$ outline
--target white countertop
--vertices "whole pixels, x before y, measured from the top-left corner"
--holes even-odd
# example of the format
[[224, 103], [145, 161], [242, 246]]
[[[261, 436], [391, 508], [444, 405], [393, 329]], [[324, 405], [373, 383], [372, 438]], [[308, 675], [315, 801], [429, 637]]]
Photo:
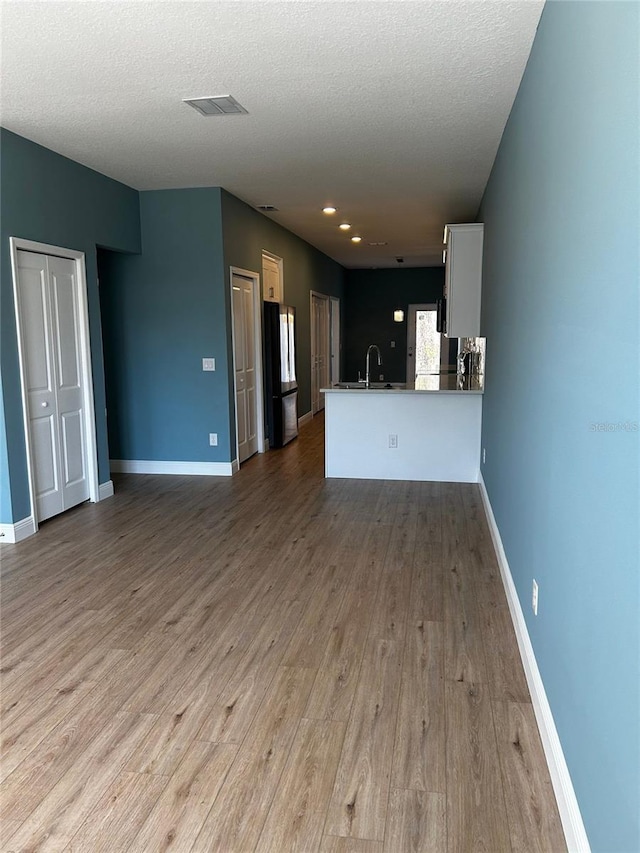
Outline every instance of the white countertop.
[[419, 385], [424, 387], [415, 387], [401, 383], [371, 383], [371, 387], [367, 389], [363, 382], [347, 382], [321, 389], [322, 393], [343, 393], [392, 394], [479, 394], [483, 394], [484, 388], [484, 378], [483, 374], [470, 376], [466, 375], [460, 376], [454, 373], [443, 373], [424, 376], [419, 378]]

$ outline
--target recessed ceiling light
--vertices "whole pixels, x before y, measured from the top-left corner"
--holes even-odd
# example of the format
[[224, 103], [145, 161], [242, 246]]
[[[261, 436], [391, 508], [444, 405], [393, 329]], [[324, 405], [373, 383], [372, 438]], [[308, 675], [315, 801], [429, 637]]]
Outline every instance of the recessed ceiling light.
[[350, 224], [345, 222], [346, 223], [341, 223], [339, 226], [340, 229], [344, 231], [348, 230], [352, 227], [351, 226]]
[[247, 110], [243, 107], [231, 95], [220, 95], [207, 97], [183, 99], [183, 101], [191, 106], [195, 109], [202, 115], [206, 117], [235, 115], [242, 114], [247, 114]]
[[362, 238], [359, 236], [355, 236], [351, 237], [351, 239], [352, 242], [357, 243], [361, 242]]
[[325, 206], [322, 210], [323, 213], [328, 214], [332, 214], [336, 213], [337, 210], [338, 209], [332, 206]]

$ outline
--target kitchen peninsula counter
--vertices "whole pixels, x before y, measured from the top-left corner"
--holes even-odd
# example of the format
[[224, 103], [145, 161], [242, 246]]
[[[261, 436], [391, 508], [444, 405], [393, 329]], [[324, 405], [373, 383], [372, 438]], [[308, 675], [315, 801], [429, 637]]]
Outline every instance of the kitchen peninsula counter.
[[365, 384], [356, 382], [348, 383], [339, 383], [328, 388], [322, 389], [322, 393], [327, 393], [351, 391], [365, 391], [369, 393], [430, 393], [450, 393], [483, 394], [484, 390], [483, 376], [461, 376], [454, 373], [445, 373], [441, 374], [434, 374], [421, 378], [420, 388], [400, 383], [372, 383], [370, 388], [366, 388]]
[[477, 482], [479, 478], [482, 411], [483, 377], [444, 373], [420, 378], [420, 388], [373, 383], [371, 388], [365, 388], [363, 383], [343, 383], [323, 390], [325, 397], [325, 476], [331, 478], [381, 479], [457, 482]]

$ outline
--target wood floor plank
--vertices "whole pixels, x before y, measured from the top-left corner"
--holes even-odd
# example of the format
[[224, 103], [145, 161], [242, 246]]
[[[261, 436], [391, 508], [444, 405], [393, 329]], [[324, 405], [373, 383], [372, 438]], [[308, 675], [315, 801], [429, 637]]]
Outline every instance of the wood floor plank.
[[7, 819], [3, 817], [0, 820], [0, 850], [3, 851], [9, 850], [8, 842], [11, 837], [16, 834], [21, 825], [21, 821]]
[[22, 762], [44, 739], [53, 729], [68, 718], [74, 707], [78, 706], [87, 695], [96, 688], [95, 682], [83, 682], [75, 686], [65, 689], [55, 689], [40, 702], [34, 702], [17, 716], [6, 722], [3, 720], [0, 745], [0, 753], [2, 757], [0, 764], [0, 781], [10, 775]]
[[368, 635], [370, 620], [379, 584], [382, 562], [371, 559], [367, 548], [354, 558], [355, 565], [352, 580], [333, 625], [324, 656], [320, 664], [305, 714], [309, 718], [347, 721], [349, 716]]
[[215, 742], [242, 742], [261, 704], [275, 673], [283, 658], [289, 641], [300, 620], [304, 605], [301, 601], [284, 601], [271, 612], [224, 690], [204, 721], [199, 735], [200, 739]]
[[358, 685], [345, 737], [344, 745], [324, 831], [329, 835], [350, 836], [382, 841], [384, 837], [387, 804], [389, 791], [401, 672], [401, 651], [395, 642], [371, 637], [365, 652]]
[[383, 853], [442, 853], [446, 848], [446, 798], [444, 794], [410, 790], [393, 789], [390, 796], [388, 824]]
[[409, 546], [406, 542], [407, 532], [402, 530], [398, 535], [391, 534], [383, 567], [376, 601], [371, 615], [370, 636], [402, 643], [404, 638], [410, 593], [413, 555], [413, 541]]
[[501, 773], [497, 752], [490, 699], [484, 685], [447, 681], [446, 686], [447, 785], [447, 851], [457, 853], [462, 850], [473, 850], [500, 853], [511, 849]]
[[24, 822], [47, 794], [82, 754], [88, 744], [94, 737], [97, 729], [102, 727], [105, 721], [102, 711], [104, 692], [94, 690], [89, 693], [88, 701], [71, 712], [68, 717], [52, 730], [36, 749], [32, 750], [0, 784], [0, 802], [4, 817]]
[[410, 620], [415, 621], [421, 619], [425, 621], [444, 621], [444, 571], [442, 555], [442, 542], [437, 542], [420, 543], [420, 536], [417, 536], [413, 560], [412, 573], [410, 611]]
[[445, 639], [445, 677], [452, 680], [473, 684], [486, 682], [487, 678], [481, 619], [475, 588], [472, 569], [473, 563], [464, 544], [453, 538], [457, 535], [451, 531], [445, 531], [443, 545], [444, 567], [444, 617]]
[[498, 748], [504, 781], [504, 788], [512, 850], [517, 853], [566, 853], [566, 845], [550, 779], [545, 767], [544, 755], [531, 703], [493, 702], [493, 710]]
[[284, 665], [315, 669], [319, 666], [326, 650], [336, 612], [343, 600], [348, 578], [344, 565], [344, 558], [340, 549], [336, 549], [338, 553], [333, 556], [334, 563], [329, 565], [317, 588], [317, 592], [311, 599], [291, 639], [283, 661]]
[[517, 702], [530, 702], [531, 699], [508, 606], [506, 604], [501, 606], [483, 607], [481, 613], [481, 622], [485, 654], [487, 683], [492, 699], [511, 700]]
[[63, 850], [68, 846], [72, 837], [120, 771], [123, 762], [136, 744], [144, 738], [154, 721], [150, 716], [119, 713], [95, 737], [86, 747], [75, 763], [38, 804], [8, 843], [17, 850], [28, 849]]
[[259, 838], [282, 772], [314, 679], [315, 671], [281, 667], [276, 674], [273, 683], [256, 719], [233, 764], [209, 814], [192, 848], [193, 853], [243, 853], [253, 849]]
[[68, 847], [69, 853], [130, 853], [133, 841], [151, 810], [167, 785], [168, 778], [134, 773], [120, 772], [98, 801], [85, 821], [72, 838]]
[[319, 853], [382, 853], [383, 849], [382, 843], [370, 840], [325, 835], [323, 838]]
[[163, 776], [170, 776], [182, 760], [191, 743], [196, 739], [211, 709], [208, 703], [190, 695], [177, 713], [163, 714], [154, 718], [154, 724], [144, 739], [130, 755], [125, 766], [128, 771]]
[[151, 851], [170, 850], [174, 853], [188, 853], [198, 835], [226, 777], [228, 770], [236, 756], [239, 747], [233, 744], [216, 744], [194, 741], [185, 754], [183, 760], [171, 777], [133, 842], [128, 849], [132, 853], [147, 853]]
[[414, 790], [445, 793], [446, 789], [445, 756], [445, 698], [443, 672], [444, 662], [443, 623], [419, 621], [408, 626], [403, 666], [402, 680], [391, 784], [393, 788], [410, 788]]
[[321, 841], [326, 812], [334, 781], [336, 769], [342, 747], [345, 724], [333, 721], [320, 721], [303, 719], [300, 723], [281, 782], [270, 807], [269, 814], [256, 848], [256, 853], [306, 853], [317, 850]]

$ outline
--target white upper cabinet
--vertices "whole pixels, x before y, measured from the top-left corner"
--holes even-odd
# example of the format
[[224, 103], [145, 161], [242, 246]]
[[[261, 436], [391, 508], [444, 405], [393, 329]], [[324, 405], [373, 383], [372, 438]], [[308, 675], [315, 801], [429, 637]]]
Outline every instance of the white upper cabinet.
[[445, 334], [452, 338], [480, 336], [483, 243], [484, 225], [480, 223], [446, 225], [444, 234], [445, 250], [445, 281], [444, 292], [446, 316]]

